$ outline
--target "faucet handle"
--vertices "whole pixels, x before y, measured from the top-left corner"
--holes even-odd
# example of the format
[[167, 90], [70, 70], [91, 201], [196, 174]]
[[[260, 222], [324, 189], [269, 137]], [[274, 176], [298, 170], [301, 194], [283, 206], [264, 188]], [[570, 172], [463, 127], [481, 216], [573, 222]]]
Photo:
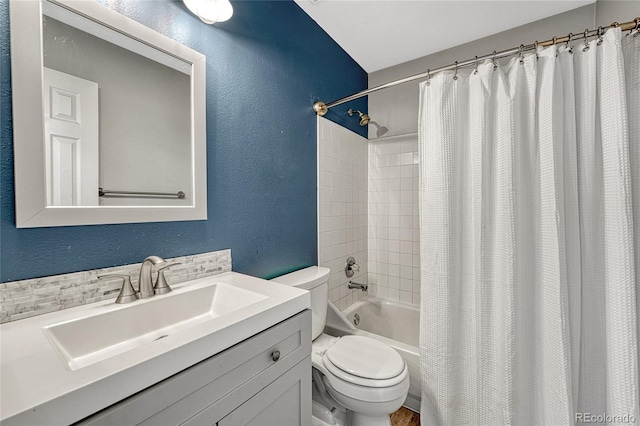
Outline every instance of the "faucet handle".
[[138, 293], [134, 289], [131, 283], [130, 276], [126, 274], [109, 274], [96, 277], [99, 279], [118, 278], [123, 279], [123, 284], [115, 303], [120, 304], [124, 304], [132, 302], [138, 299]]
[[354, 275], [360, 271], [360, 267], [356, 262], [354, 257], [350, 256], [349, 256], [345, 264], [345, 275], [349, 278], [353, 277]]
[[158, 269], [158, 277], [156, 283], [154, 287], [154, 294], [165, 294], [171, 292], [172, 290], [166, 280], [165, 274], [165, 270], [173, 266], [183, 264], [179, 262], [169, 264]]

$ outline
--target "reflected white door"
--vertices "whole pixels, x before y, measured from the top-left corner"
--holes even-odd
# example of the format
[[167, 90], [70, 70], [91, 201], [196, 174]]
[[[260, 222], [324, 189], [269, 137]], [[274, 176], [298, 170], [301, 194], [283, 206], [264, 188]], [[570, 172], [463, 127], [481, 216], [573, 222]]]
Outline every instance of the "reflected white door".
[[98, 206], [99, 128], [98, 105], [98, 84], [84, 79], [44, 67], [45, 162], [46, 166], [47, 205], [54, 206]]

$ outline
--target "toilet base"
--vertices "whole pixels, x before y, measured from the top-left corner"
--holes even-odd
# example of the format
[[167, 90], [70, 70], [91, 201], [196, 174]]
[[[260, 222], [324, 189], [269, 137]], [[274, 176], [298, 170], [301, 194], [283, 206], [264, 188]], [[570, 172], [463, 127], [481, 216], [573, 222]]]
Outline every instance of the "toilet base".
[[312, 391], [312, 426], [348, 426], [347, 411], [344, 407], [342, 407], [326, 393], [323, 385], [318, 386], [322, 381], [321, 377], [315, 369], [313, 370]]
[[324, 381], [318, 371], [314, 369], [314, 377], [312, 389], [312, 396], [314, 407], [313, 426], [391, 426], [390, 414], [401, 407], [404, 397], [399, 398], [395, 400], [381, 403], [367, 403], [350, 398], [334, 391], [331, 396], [327, 391], [325, 385], [330, 385]]
[[349, 411], [350, 416], [350, 420], [349, 425], [352, 426], [391, 426], [391, 421], [389, 415], [383, 416], [370, 416], [360, 413]]

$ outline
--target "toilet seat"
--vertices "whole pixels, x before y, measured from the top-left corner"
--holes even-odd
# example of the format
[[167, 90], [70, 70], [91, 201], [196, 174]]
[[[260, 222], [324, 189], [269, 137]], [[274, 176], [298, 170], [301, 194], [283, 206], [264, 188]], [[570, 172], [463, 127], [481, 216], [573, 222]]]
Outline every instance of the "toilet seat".
[[402, 381], [402, 373], [405, 368], [405, 363], [399, 354], [391, 347], [377, 340], [363, 336], [352, 335], [342, 337], [325, 351], [323, 358], [323, 364], [331, 373], [343, 380], [363, 386], [376, 387], [385, 387], [392, 386]]
[[[400, 379], [395, 385], [384, 387], [379, 387], [365, 386], [346, 381], [330, 373], [323, 376], [323, 380], [328, 388], [351, 399], [366, 402], [381, 403], [395, 400], [400, 397], [405, 398], [408, 391], [410, 382], [409, 381], [408, 369], [406, 366], [399, 377]], [[335, 399], [340, 397], [330, 392]]]
[[325, 355], [322, 360], [325, 368], [336, 378], [355, 385], [372, 388], [381, 388], [390, 387], [396, 385], [404, 380], [406, 374], [403, 374], [406, 367], [401, 372], [399, 375], [390, 379], [381, 380], [365, 378], [350, 374], [345, 372], [336, 366], [328, 359], [327, 355]]
[[[366, 368], [359, 368], [364, 358], [373, 359], [377, 357], [363, 351], [362, 340], [347, 338], [354, 337], [373, 340], [376, 348], [378, 341], [364, 336], [347, 336], [336, 338], [323, 334], [313, 341], [312, 360], [313, 367], [318, 369], [323, 375], [323, 380], [328, 388], [351, 399], [365, 402], [382, 403], [405, 397], [409, 387], [408, 367], [397, 352], [385, 344], [380, 342], [379, 352], [374, 353], [387, 355], [392, 360], [387, 368], [373, 373]], [[384, 377], [392, 376], [398, 367], [398, 362], [401, 370], [396, 376], [385, 379], [373, 379], [360, 376], [365, 375]], [[343, 362], [340, 368], [333, 363], [328, 355], [330, 351], [334, 352], [332, 358]], [[354, 364], [341, 358], [341, 354], [353, 360]], [[344, 369], [349, 369], [360, 375], [347, 373]], [[347, 342], [343, 345], [337, 344], [343, 340]], [[372, 343], [365, 340], [364, 344]], [[393, 355], [398, 356], [397, 360]]]

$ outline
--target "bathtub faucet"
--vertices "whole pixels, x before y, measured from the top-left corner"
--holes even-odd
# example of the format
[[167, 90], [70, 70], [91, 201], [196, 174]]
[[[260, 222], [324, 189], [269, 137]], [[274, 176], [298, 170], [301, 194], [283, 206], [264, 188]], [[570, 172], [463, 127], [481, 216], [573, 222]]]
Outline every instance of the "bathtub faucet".
[[351, 289], [360, 289], [364, 291], [367, 291], [368, 287], [368, 285], [366, 284], [357, 283], [352, 281], [349, 281], [348, 284], [348, 288]]

